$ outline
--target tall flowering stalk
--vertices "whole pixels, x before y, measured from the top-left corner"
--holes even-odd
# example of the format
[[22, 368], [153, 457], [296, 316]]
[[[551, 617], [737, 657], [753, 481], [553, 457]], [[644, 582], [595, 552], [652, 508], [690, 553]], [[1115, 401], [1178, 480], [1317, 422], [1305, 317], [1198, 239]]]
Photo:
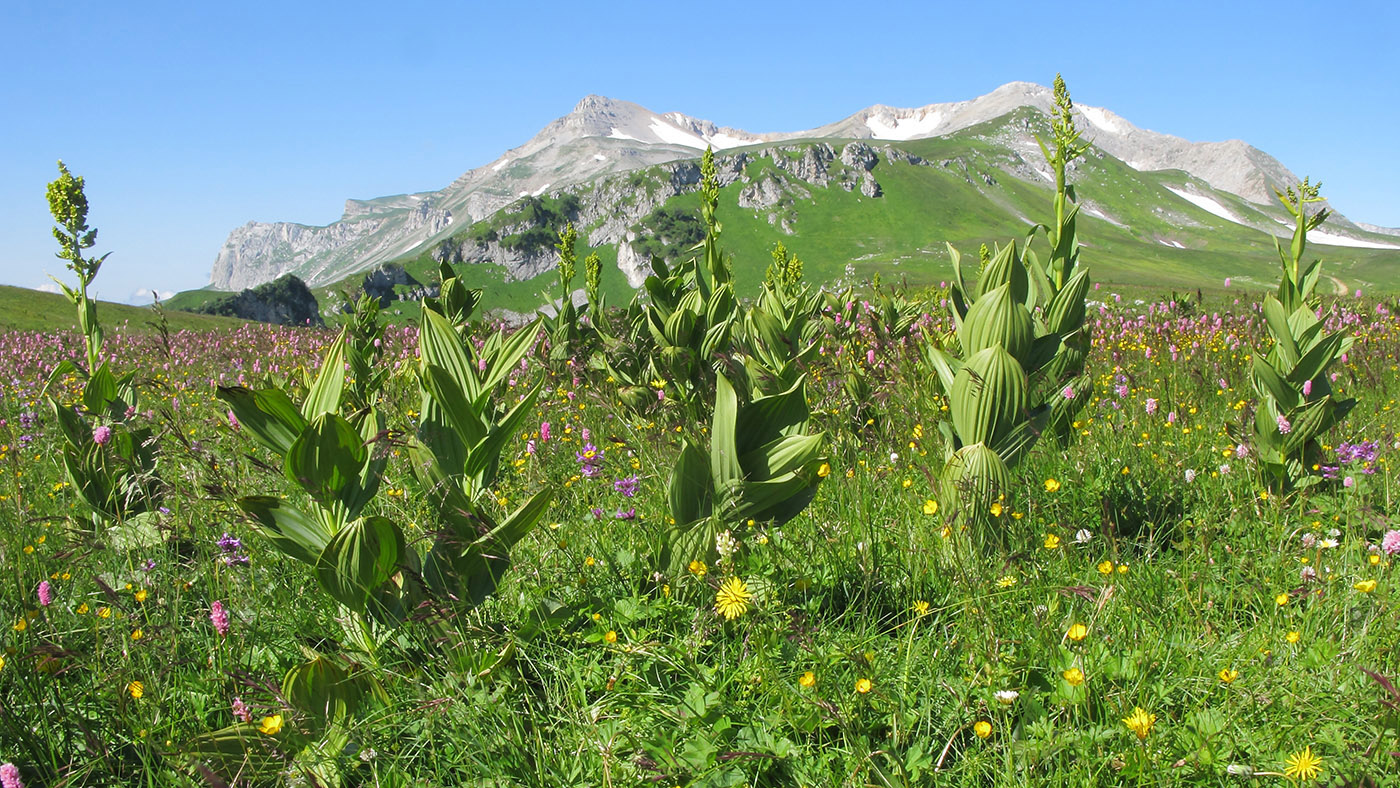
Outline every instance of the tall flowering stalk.
[[1262, 310], [1266, 327], [1274, 344], [1265, 352], [1256, 352], [1252, 359], [1251, 379], [1259, 400], [1253, 419], [1253, 440], [1261, 473], [1269, 486], [1280, 491], [1310, 486], [1323, 480], [1325, 461], [1318, 437], [1341, 421], [1356, 404], [1355, 398], [1339, 399], [1332, 393], [1330, 368], [1353, 346], [1354, 338], [1339, 331], [1325, 335], [1323, 320], [1319, 317], [1320, 300], [1315, 291], [1322, 272], [1320, 259], [1305, 262], [1307, 232], [1321, 225], [1330, 213], [1325, 209], [1309, 214], [1308, 205], [1324, 201], [1317, 186], [1307, 180], [1277, 196], [1294, 219], [1294, 231], [1288, 249], [1274, 239], [1283, 272], [1277, 291], [1264, 299]]

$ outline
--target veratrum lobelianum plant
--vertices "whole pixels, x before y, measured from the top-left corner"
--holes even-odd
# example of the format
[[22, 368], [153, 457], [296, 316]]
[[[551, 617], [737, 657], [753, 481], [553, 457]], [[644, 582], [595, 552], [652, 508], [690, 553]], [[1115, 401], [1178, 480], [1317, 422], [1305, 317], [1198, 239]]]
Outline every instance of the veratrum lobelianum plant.
[[1053, 404], [1046, 434], [1062, 447], [1070, 444], [1075, 434], [1073, 423], [1078, 413], [1088, 402], [1092, 393], [1092, 381], [1083, 374], [1091, 340], [1083, 309], [1066, 309], [1057, 314], [1050, 310], [1062, 293], [1070, 291], [1063, 304], [1083, 303], [1090, 284], [1087, 271], [1079, 267], [1080, 246], [1077, 239], [1076, 224], [1080, 206], [1069, 204], [1076, 199], [1074, 187], [1067, 182], [1067, 166], [1083, 155], [1091, 145], [1080, 141], [1082, 132], [1075, 127], [1072, 100], [1062, 77], [1058, 73], [1054, 81], [1051, 143], [1047, 146], [1038, 136], [1037, 141], [1055, 176], [1054, 215], [1053, 224], [1039, 224], [1033, 231], [1043, 231], [1050, 245], [1050, 255], [1042, 269], [1029, 247], [1026, 253], [1028, 268], [1036, 276], [1039, 287], [1041, 310], [1037, 318], [1046, 322], [1043, 330], [1059, 334], [1062, 344], [1051, 364], [1048, 377], [1053, 382], [1077, 393], [1075, 397], [1062, 397]]
[[155, 538], [151, 518], [164, 490], [156, 474], [155, 438], [150, 427], [133, 428], [131, 421], [140, 410], [134, 371], [117, 376], [102, 358], [104, 334], [97, 316], [97, 303], [88, 294], [89, 287], [109, 253], [91, 259], [82, 253], [96, 244], [97, 230], [87, 226], [88, 205], [82, 176], [73, 176], [60, 160], [60, 177], [47, 186], [47, 200], [56, 224], [52, 232], [60, 247], [58, 256], [79, 279], [76, 289], [55, 278], [65, 297], [76, 307], [84, 342], [86, 367], [65, 359], [50, 373], [46, 393], [70, 376], [83, 382], [77, 399], [82, 411], [48, 393], [47, 401], [64, 437], [63, 463], [68, 480], [86, 508], [94, 531], [121, 525], [134, 526], [113, 534], [126, 542]]
[[767, 525], [781, 525], [799, 514], [812, 500], [821, 481], [820, 468], [824, 462], [825, 433], [808, 434], [809, 411], [804, 377], [799, 377], [788, 390], [746, 400], [722, 373], [718, 379], [708, 445], [686, 438], [672, 470], [668, 486], [669, 507], [675, 524], [668, 532], [661, 552], [661, 569], [673, 578], [683, 575], [691, 560], [713, 565], [719, 558], [716, 538], [726, 530], [733, 531], [750, 520]]
[[1330, 368], [1353, 346], [1354, 338], [1340, 332], [1324, 333], [1324, 322], [1319, 316], [1320, 298], [1314, 293], [1322, 271], [1320, 259], [1304, 262], [1308, 231], [1320, 226], [1330, 214], [1325, 208], [1309, 215], [1308, 204], [1322, 202], [1320, 184], [1314, 185], [1307, 180], [1277, 196], [1294, 219], [1294, 232], [1287, 250], [1274, 238], [1283, 274], [1276, 293], [1265, 297], [1261, 309], [1273, 346], [1265, 353], [1256, 352], [1252, 359], [1251, 379], [1259, 400], [1253, 418], [1253, 441], [1264, 482], [1279, 491], [1308, 487], [1322, 480], [1314, 469], [1320, 463], [1322, 451], [1317, 438], [1340, 422], [1356, 404], [1355, 398], [1337, 399], [1331, 387]]
[[1066, 398], [1065, 390], [1046, 384], [1052, 362], [1062, 346], [1063, 336], [1049, 327], [1075, 325], [1074, 315], [1084, 309], [1082, 294], [1067, 287], [1051, 300], [1044, 321], [1037, 321], [1030, 310], [1034, 302], [1029, 273], [1013, 242], [997, 250], [973, 289], [964, 282], [960, 268], [960, 255], [950, 246], [955, 279], [951, 295], [958, 356], [933, 346], [926, 351], [950, 400], [951, 420], [939, 424], [944, 437], [945, 459], [941, 475], [941, 496], [955, 517], [975, 526], [974, 533], [982, 543], [1000, 542], [1000, 533], [990, 530], [991, 508], [1011, 494], [1010, 470], [1031, 449], [1048, 422], [1057, 400]]

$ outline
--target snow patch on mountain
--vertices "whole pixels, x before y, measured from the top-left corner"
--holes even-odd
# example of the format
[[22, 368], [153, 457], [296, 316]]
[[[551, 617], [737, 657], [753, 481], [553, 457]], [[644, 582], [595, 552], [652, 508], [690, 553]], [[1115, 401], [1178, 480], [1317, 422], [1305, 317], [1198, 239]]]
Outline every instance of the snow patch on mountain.
[[1391, 244], [1361, 240], [1318, 230], [1308, 231], [1308, 242], [1336, 246], [1373, 249], [1400, 249], [1400, 245]]
[[1087, 120], [1097, 128], [1116, 135], [1125, 135], [1134, 130], [1133, 126], [1118, 116], [1102, 108], [1080, 105], [1076, 106]]
[[653, 118], [649, 130], [664, 142], [703, 150], [707, 145], [706, 141], [695, 135], [669, 124], [663, 123], [659, 118]]
[[1165, 187], [1174, 194], [1204, 210], [1218, 217], [1223, 218], [1232, 222], [1248, 226], [1246, 222], [1231, 211], [1221, 203], [1209, 197], [1188, 192], [1184, 190], [1169, 186]]
[[931, 136], [937, 130], [944, 120], [943, 114], [939, 112], [923, 112], [916, 116], [906, 117], [889, 116], [884, 113], [873, 115], [865, 121], [874, 139], [902, 141]]

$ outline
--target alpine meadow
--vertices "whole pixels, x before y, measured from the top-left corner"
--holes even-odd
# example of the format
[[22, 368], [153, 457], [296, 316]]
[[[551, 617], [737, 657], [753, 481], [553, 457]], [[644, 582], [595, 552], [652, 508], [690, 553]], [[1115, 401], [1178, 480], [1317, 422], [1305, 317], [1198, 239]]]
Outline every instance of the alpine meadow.
[[[628, 106], [591, 96], [532, 143], [432, 194], [349, 202], [344, 221], [324, 228], [249, 223], [229, 237], [210, 279], [240, 297], [204, 290], [122, 314], [91, 295], [104, 265], [83, 179], [62, 165], [46, 193], [67, 275], [51, 301], [10, 296], [0, 345], [0, 625], [0, 786], [574, 787], [1400, 785], [1400, 487], [1391, 457], [1400, 458], [1400, 238], [1335, 216], [1320, 186], [1250, 148], [1254, 170], [1169, 168], [1188, 148], [1074, 101], [1059, 76], [1049, 90], [1018, 85], [952, 108], [859, 116], [890, 145], [836, 123], [804, 138], [762, 138], [677, 115], [628, 122]], [[289, 326], [233, 319], [255, 284], [311, 303]], [[1125, 165], [1129, 142], [1161, 157], [1159, 164]], [[635, 167], [602, 173], [625, 150]]]

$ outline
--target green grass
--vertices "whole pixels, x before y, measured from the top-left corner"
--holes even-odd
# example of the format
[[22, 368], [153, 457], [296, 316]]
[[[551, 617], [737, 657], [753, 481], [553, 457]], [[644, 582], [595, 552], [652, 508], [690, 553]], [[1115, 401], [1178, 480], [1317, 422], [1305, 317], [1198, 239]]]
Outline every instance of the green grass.
[[[77, 330], [76, 310], [63, 295], [0, 285], [0, 330], [47, 332]], [[156, 320], [155, 312], [149, 307], [139, 307], [100, 301], [100, 312], [107, 327], [122, 326], [130, 332], [149, 332], [155, 330], [150, 324]], [[165, 303], [169, 329], [176, 331], [182, 330], [205, 331], [237, 326], [247, 322], [226, 318], [198, 315], [181, 311]]]

